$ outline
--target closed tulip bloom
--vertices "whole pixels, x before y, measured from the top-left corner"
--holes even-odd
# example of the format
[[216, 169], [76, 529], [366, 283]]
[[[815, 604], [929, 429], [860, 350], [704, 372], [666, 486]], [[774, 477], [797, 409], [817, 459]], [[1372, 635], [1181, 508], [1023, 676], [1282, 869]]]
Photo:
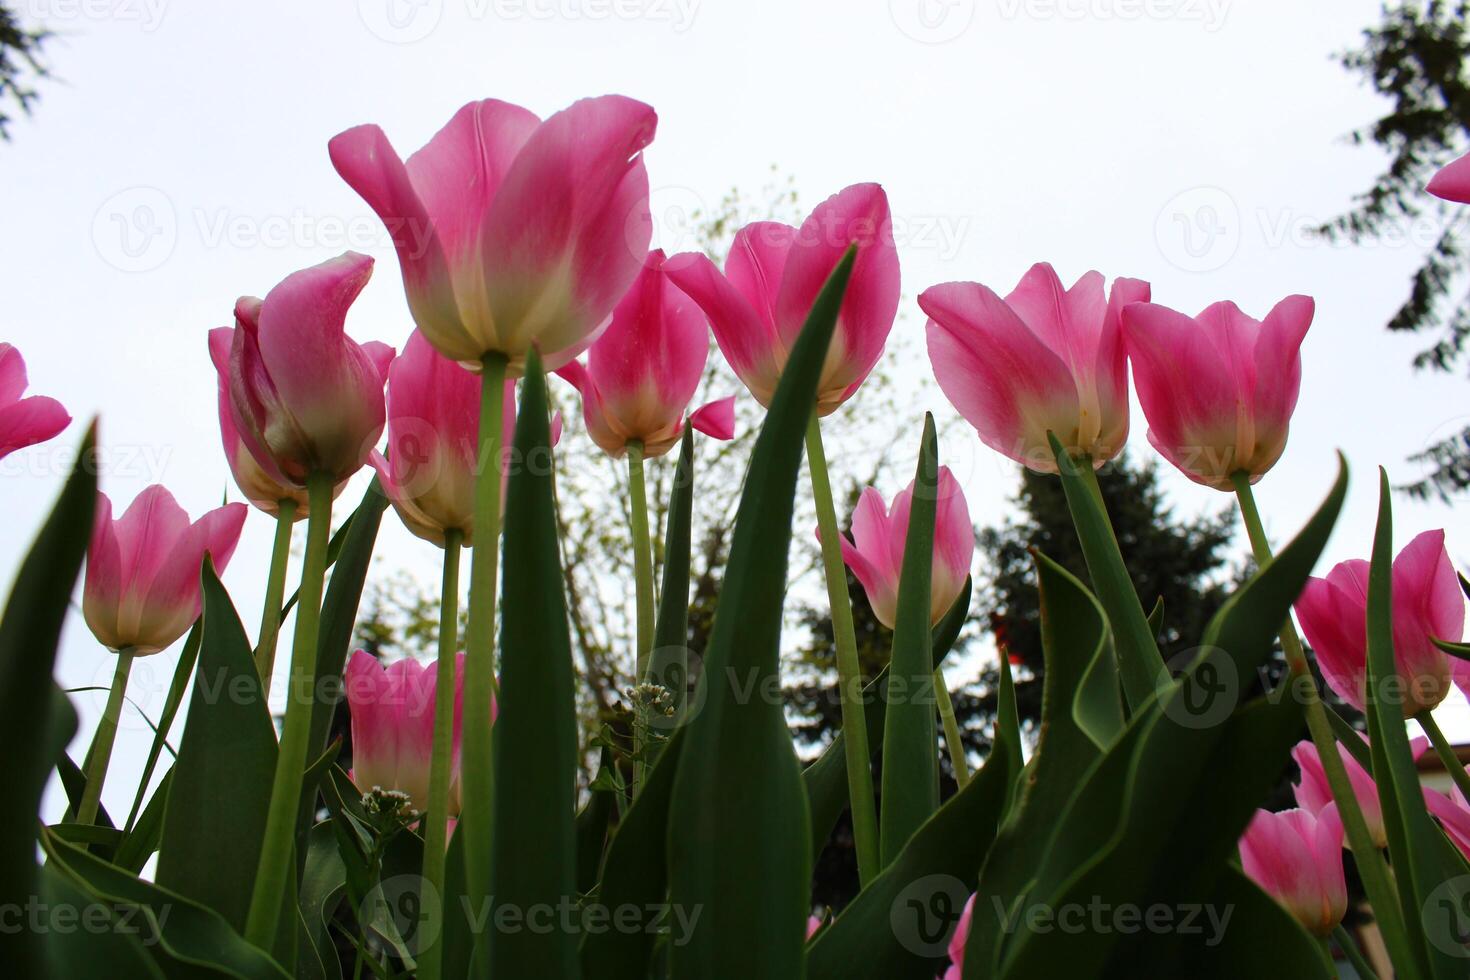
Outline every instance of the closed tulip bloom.
[[850, 245], [857, 244], [858, 251], [818, 386], [817, 413], [827, 416], [855, 393], [880, 358], [897, 312], [901, 279], [887, 198], [879, 184], [851, 185], [821, 203], [797, 230], [778, 222], [754, 222], [737, 231], [722, 275], [706, 255], [682, 252], [664, 265], [670, 278], [704, 310], [719, 346], [728, 363], [759, 402], [768, 408], [788, 356], [822, 287]]
[[[843, 559], [861, 583], [877, 619], [891, 629], [895, 626], [902, 565], [914, 487], [912, 482], [895, 497], [891, 508], [887, 507], [880, 493], [873, 487], [864, 488], [853, 514], [851, 527], [852, 541], [840, 538]], [[938, 473], [935, 533], [931, 571], [931, 624], [938, 623], [957, 599], [968, 577], [974, 548], [974, 534], [963, 492], [948, 467], [940, 467]]]
[[310, 473], [321, 472], [338, 484], [362, 468], [381, 434], [385, 417], [383, 386], [394, 349], [377, 341], [359, 345], [345, 335], [346, 312], [371, 276], [373, 259], [350, 251], [342, 256], [288, 276], [261, 300], [244, 296], [235, 305], [236, 326], [229, 334], [228, 357], [224, 357], [225, 335], [216, 330], [209, 339], [212, 356], [229, 392], [232, 422], [241, 440], [267, 476], [283, 486], [303, 488]]
[[652, 234], [647, 174], [639, 152], [653, 140], [657, 119], [652, 107], [619, 95], [582, 100], [542, 121], [525, 108], [490, 99], [465, 105], [424, 147], [403, 161], [376, 124], [355, 127], [330, 140], [332, 164], [386, 224], [399, 255], [409, 307], [418, 326], [440, 352], [477, 370], [485, 353], [500, 352], [517, 375], [533, 345], [549, 369], [571, 360], [587, 344], [637, 274]]
[[[633, 285], [614, 309], [610, 325], [588, 351], [586, 365], [574, 360], [557, 371], [581, 393], [587, 430], [598, 446], [613, 457], [622, 458], [630, 441], [641, 442], [646, 459], [663, 455], [680, 439], [686, 409], [702, 378], [708, 354], [708, 329], [704, 313], [664, 273], [664, 254], [656, 249], [649, 256]], [[708, 415], [697, 415], [691, 421], [703, 431]]]
[[22, 397], [28, 385], [26, 366], [20, 353], [12, 344], [0, 343], [0, 460], [16, 451], [48, 440], [59, 434], [70, 423], [71, 417], [59, 402], [47, 396]]
[[1335, 805], [1329, 805], [1316, 815], [1300, 808], [1274, 813], [1259, 809], [1238, 844], [1244, 872], [1298, 920], [1313, 936], [1326, 937], [1341, 922], [1346, 910], [1347, 898], [1342, 855], [1344, 831]]
[[1213, 304], [1193, 319], [1158, 304], [1134, 304], [1123, 311], [1124, 334], [1141, 405], [1149, 425], [1148, 438], [1157, 450], [1192, 481], [1221, 490], [1233, 490], [1232, 475], [1243, 470], [1253, 484], [1278, 461], [1286, 445], [1290, 419], [1297, 402], [1301, 376], [1300, 347], [1314, 316], [1314, 301], [1308, 296], [1292, 295], [1278, 303], [1262, 321], [1254, 320], [1229, 301]]
[[[1297, 806], [1313, 814], [1318, 814], [1333, 802], [1333, 795], [1319, 754], [1314, 744], [1309, 739], [1299, 743], [1292, 751], [1292, 757], [1300, 769], [1299, 779], [1293, 786]], [[1375, 846], [1381, 849], [1387, 846], [1387, 839], [1377, 787], [1373, 779], [1346, 748], [1340, 744], [1336, 746]], [[1428, 747], [1428, 739], [1417, 737], [1411, 741], [1411, 751], [1416, 760]]]
[[1458, 158], [1439, 170], [1426, 186], [1426, 190], [1432, 195], [1455, 203], [1470, 204], [1470, 153]]
[[[437, 662], [422, 663], [407, 657], [385, 667], [372, 655], [358, 649], [350, 659], [343, 680], [351, 718], [353, 781], [364, 793], [375, 788], [407, 794], [411, 808], [422, 812], [427, 805], [437, 686]], [[454, 714], [452, 737], [450, 785], [446, 817], [456, 817], [460, 809], [460, 762], [464, 665], [465, 654], [456, 654]], [[492, 700], [491, 719], [498, 712]]]
[[[443, 547], [447, 529], [461, 532], [464, 544], [473, 543], [474, 488], [477, 472], [480, 395], [480, 379], [460, 364], [438, 353], [421, 331], [413, 331], [402, 355], [394, 359], [389, 371], [387, 394], [387, 456], [375, 450], [369, 458], [383, 489], [410, 532]], [[517, 411], [514, 380], [504, 382], [502, 444], [508, 453], [513, 439]], [[559, 416], [552, 416], [552, 444], [559, 442], [561, 427]], [[509, 477], [502, 466], [502, 484]]]
[[1122, 451], [1129, 429], [1127, 368], [1119, 323], [1123, 306], [1149, 298], [1149, 284], [1121, 277], [1106, 291], [1102, 275], [1089, 271], [1067, 290], [1049, 263], [1035, 264], [1004, 299], [982, 284], [958, 281], [934, 286], [921, 293], [917, 302], [927, 315], [927, 347], [935, 376], [944, 394], [988, 446], [1037, 472], [1058, 472], [1046, 433], [1052, 432], [1070, 453], [1088, 455], [1096, 467]]
[[87, 560], [83, 597], [84, 619], [103, 646], [137, 656], [157, 653], [172, 644], [193, 624], [201, 612], [201, 564], [208, 553], [217, 573], [223, 573], [236, 547], [249, 508], [237, 502], [208, 512], [192, 525], [187, 514], [164, 487], [155, 484], [145, 489], [115, 522], [109, 498], [100, 492]]
[[[1437, 706], [1448, 693], [1452, 675], [1450, 659], [1432, 640], [1460, 641], [1464, 623], [1464, 603], [1454, 568], [1445, 550], [1443, 530], [1433, 530], [1418, 534], [1395, 558], [1392, 569], [1393, 639], [1397, 673], [1395, 696], [1402, 694], [1405, 717]], [[1366, 619], [1369, 562], [1351, 559], [1335, 566], [1325, 578], [1310, 578], [1295, 606], [1305, 637], [1314, 651], [1327, 683], [1345, 700], [1364, 711], [1367, 702]]]

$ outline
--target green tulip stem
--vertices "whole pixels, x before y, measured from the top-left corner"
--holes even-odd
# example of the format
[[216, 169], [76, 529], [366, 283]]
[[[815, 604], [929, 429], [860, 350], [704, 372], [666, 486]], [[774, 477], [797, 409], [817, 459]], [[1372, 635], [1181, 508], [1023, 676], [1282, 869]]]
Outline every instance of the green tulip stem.
[[967, 761], [960, 731], [952, 701], [942, 669], [935, 668], [933, 674], [933, 682], [946, 745], [957, 785], [962, 789], [968, 781], [969, 775]]
[[838, 524], [818, 417], [813, 412], [807, 429], [806, 444], [821, 541], [823, 564], [830, 606], [837, 666], [849, 797], [860, 884], [865, 887], [880, 871], [877, 821], [871, 763], [862, 693], [863, 681], [857, 655], [856, 636], [845, 568], [840, 549]]
[[1433, 717], [1431, 711], [1426, 709], [1421, 711], [1414, 716], [1425, 732], [1444, 766], [1465, 798], [1470, 801], [1470, 774], [1456, 756], [1453, 746], [1444, 734]]
[[271, 950], [277, 934], [288, 883], [293, 874], [293, 846], [315, 699], [321, 605], [329, 544], [334, 483], [330, 475], [317, 472], [307, 477], [308, 509], [307, 540], [297, 604], [290, 675], [285, 714], [267, 818], [246, 925], [245, 938], [260, 949]]
[[[640, 439], [627, 441], [626, 447], [629, 477], [629, 497], [631, 533], [634, 562], [636, 601], [636, 644], [634, 682], [635, 688], [646, 681], [654, 640], [655, 624], [655, 601], [644, 462], [644, 447]], [[634, 716], [634, 739], [635, 747], [634, 790], [635, 796], [646, 776], [647, 765], [641, 756], [647, 720], [647, 705], [642, 702], [641, 695], [635, 695]]]
[[113, 748], [125, 692], [134, 657], [127, 648], [116, 652], [117, 660], [107, 701], [87, 758], [85, 787], [77, 811], [76, 819], [79, 825], [91, 825], [95, 822], [100, 806], [101, 793]]
[[[435, 709], [428, 796], [424, 830], [423, 876], [425, 893], [440, 896], [444, 894], [448, 824], [447, 810], [452, 762], [453, 721], [456, 681], [456, 658], [458, 645], [459, 571], [463, 532], [453, 528], [445, 530], [437, 662], [435, 680]], [[442, 968], [442, 945], [436, 937], [418, 959], [419, 975], [427, 980], [439, 980]]]
[[279, 501], [273, 544], [255, 659], [264, 689], [269, 690], [273, 672], [284, 599], [284, 592], [291, 541], [297, 506], [296, 499], [285, 498]]

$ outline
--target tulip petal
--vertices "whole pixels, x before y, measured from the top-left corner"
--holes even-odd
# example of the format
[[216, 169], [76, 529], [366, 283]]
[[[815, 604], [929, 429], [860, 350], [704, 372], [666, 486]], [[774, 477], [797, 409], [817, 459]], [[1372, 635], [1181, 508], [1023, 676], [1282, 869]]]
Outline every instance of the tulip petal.
[[54, 437], [64, 430], [72, 419], [60, 402], [46, 396], [31, 396], [0, 408], [0, 459], [17, 450], [44, 442]]
[[710, 259], [701, 253], [682, 253], [667, 260], [664, 268], [670, 279], [703, 309], [722, 354], [759, 403], [767, 407], [774, 392], [785, 353], [778, 348], [773, 328], [766, 323], [744, 294], [721, 274]]
[[19, 400], [24, 393], [28, 385], [26, 365], [20, 351], [8, 343], [0, 343], [0, 407], [6, 406]]
[[1426, 189], [1430, 194], [1445, 200], [1462, 204], [1470, 204], [1470, 154], [1466, 154], [1440, 169], [1428, 182]]
[[1291, 295], [1277, 303], [1262, 322], [1254, 350], [1254, 376], [1256, 383], [1253, 389], [1255, 454], [1250, 466], [1253, 472], [1264, 472], [1278, 460], [1285, 447], [1290, 420], [1296, 406], [1300, 390], [1301, 370], [1300, 348], [1313, 319], [1315, 305], [1312, 298], [1304, 295]]
[[720, 441], [728, 441], [734, 439], [736, 422], [735, 413], [735, 396], [732, 395], [709, 402], [692, 412], [689, 417], [689, 424], [696, 430]]

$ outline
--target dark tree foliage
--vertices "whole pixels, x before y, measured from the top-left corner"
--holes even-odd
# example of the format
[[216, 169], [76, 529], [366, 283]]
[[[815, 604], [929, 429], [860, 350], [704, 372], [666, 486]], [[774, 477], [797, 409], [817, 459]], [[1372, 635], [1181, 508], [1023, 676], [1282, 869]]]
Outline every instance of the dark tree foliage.
[[[1470, 83], [1465, 68], [1470, 42], [1466, 21], [1470, 3], [1433, 1], [1384, 5], [1381, 23], [1364, 31], [1362, 46], [1341, 55], [1341, 64], [1389, 101], [1384, 116], [1348, 136], [1352, 143], [1376, 145], [1388, 154], [1389, 163], [1370, 188], [1356, 197], [1353, 209], [1322, 226], [1318, 231], [1330, 239], [1357, 243], [1397, 236], [1429, 215], [1437, 219], [1434, 240], [1421, 268], [1413, 275], [1407, 299], [1388, 323], [1389, 330], [1437, 334], [1433, 343], [1414, 357], [1414, 367], [1445, 371], [1455, 369], [1470, 342], [1470, 293], [1465, 290], [1470, 261], [1465, 245], [1467, 213], [1463, 207], [1443, 204], [1422, 190], [1437, 168], [1464, 151], [1470, 132]], [[1410, 458], [1428, 468], [1423, 479], [1399, 488], [1420, 500], [1434, 495], [1448, 503], [1454, 493], [1470, 487], [1470, 431], [1468, 427]]]
[[17, 14], [7, 5], [0, 2], [0, 138], [9, 140], [9, 125], [13, 120], [12, 112], [15, 108], [28, 115], [39, 96], [32, 86], [34, 79], [46, 76], [47, 70], [41, 59], [41, 48], [48, 36], [47, 32], [24, 29]]

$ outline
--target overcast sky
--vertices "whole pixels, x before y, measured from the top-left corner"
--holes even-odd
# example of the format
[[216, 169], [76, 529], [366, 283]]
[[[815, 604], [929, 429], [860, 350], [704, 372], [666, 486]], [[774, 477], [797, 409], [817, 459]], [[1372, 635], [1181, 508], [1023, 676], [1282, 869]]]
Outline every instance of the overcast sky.
[[[852, 181], [881, 181], [891, 198], [903, 269], [902, 335], [923, 331], [912, 297], [932, 283], [969, 278], [1006, 292], [1033, 261], [1050, 260], [1068, 283], [1089, 269], [1151, 280], [1154, 300], [1189, 312], [1228, 297], [1256, 316], [1293, 291], [1315, 296], [1318, 315], [1304, 346], [1304, 382], [1287, 455], [1257, 489], [1270, 531], [1278, 541], [1300, 526], [1328, 489], [1337, 447], [1355, 466], [1349, 504], [1324, 560], [1365, 556], [1371, 540], [1377, 462], [1401, 482], [1417, 475], [1405, 456], [1470, 422], [1470, 387], [1462, 377], [1412, 373], [1408, 361], [1427, 340], [1384, 331], [1438, 225], [1430, 220], [1375, 248], [1343, 248], [1312, 239], [1305, 230], [1341, 211], [1383, 165], [1381, 155], [1341, 139], [1383, 107], [1333, 60], [1377, 16], [1378, 0], [382, 0], [230, 4], [157, 0], [19, 0], [29, 21], [59, 34], [46, 48], [54, 72], [33, 119], [18, 121], [0, 156], [6, 306], [4, 336], [25, 353], [34, 392], [58, 396], [79, 420], [101, 412], [105, 488], [121, 508], [147, 483], [164, 482], [195, 517], [234, 490], [219, 448], [206, 330], [227, 323], [237, 294], [262, 294], [287, 273], [355, 247], [379, 258], [378, 272], [348, 319], [351, 335], [401, 345], [411, 327], [393, 254], [378, 221], [329, 166], [326, 140], [355, 123], [379, 122], [403, 154], [420, 146], [465, 102], [494, 95], [547, 114], [584, 95], [618, 92], [650, 102], [659, 112], [658, 136], [647, 152], [659, 245], [690, 248], [685, 216], [735, 186], [757, 192], [774, 164], [793, 177], [805, 207]], [[0, 462], [0, 578], [7, 579], [54, 496], [81, 428], [77, 422], [62, 439]], [[995, 521], [1015, 487], [1013, 467], [971, 439], [951, 439], [942, 451], [965, 485], [977, 524]], [[252, 631], [260, 600], [272, 524], [254, 511], [226, 581]], [[1465, 511], [1396, 500], [1396, 545], [1427, 528], [1447, 526], [1452, 556], [1470, 567]], [[112, 667], [76, 615], [66, 632], [60, 670], [65, 685], [106, 684]], [[149, 733], [135, 715], [125, 720], [107, 804], [124, 807]], [[437, 550], [404, 534], [390, 514], [384, 524], [391, 561], [437, 576]], [[177, 651], [138, 662], [135, 693], [156, 714]], [[1169, 472], [1170, 499], [1186, 514], [1229, 502]], [[900, 375], [920, 380], [930, 371], [917, 338], [905, 343]], [[925, 409], [954, 416], [931, 384], [911, 401], [915, 432]], [[80, 695], [88, 734], [101, 701]], [[1145, 453], [1143, 416], [1135, 408], [1134, 445]]]

